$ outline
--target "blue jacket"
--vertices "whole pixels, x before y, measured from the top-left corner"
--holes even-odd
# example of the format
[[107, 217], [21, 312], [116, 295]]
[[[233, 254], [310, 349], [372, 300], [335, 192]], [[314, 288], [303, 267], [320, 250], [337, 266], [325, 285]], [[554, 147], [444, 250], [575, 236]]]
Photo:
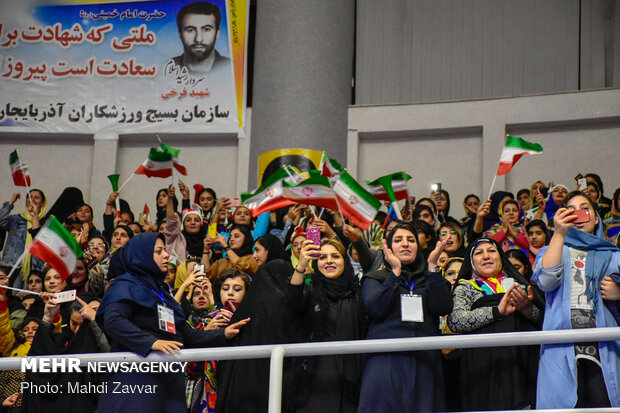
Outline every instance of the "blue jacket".
[[[542, 345], [538, 374], [537, 409], [573, 408], [577, 401], [577, 368], [573, 343]], [[544, 246], [537, 256], [532, 280], [545, 292], [546, 302], [543, 331], [571, 329], [570, 304], [570, 277], [571, 259], [568, 247], [563, 247], [561, 264], [548, 268], [542, 267], [542, 259], [548, 247]], [[620, 341], [613, 342], [599, 342], [599, 351], [603, 374], [611, 404], [616, 407], [620, 406]], [[618, 327], [615, 319], [603, 302], [599, 287], [594, 298], [599, 302], [596, 318], [596, 327]], [[620, 252], [615, 252], [602, 277], [619, 272], [620, 268]]]
[[[16, 263], [24, 251], [27, 233], [27, 221], [18, 214], [10, 215], [10, 211], [13, 209], [13, 205], [6, 201], [0, 208], [0, 228], [4, 229], [7, 234], [6, 239], [2, 253], [2, 257], [0, 260], [0, 265], [11, 267]], [[41, 270], [46, 263], [36, 257], [32, 257], [31, 263], [32, 269]]]

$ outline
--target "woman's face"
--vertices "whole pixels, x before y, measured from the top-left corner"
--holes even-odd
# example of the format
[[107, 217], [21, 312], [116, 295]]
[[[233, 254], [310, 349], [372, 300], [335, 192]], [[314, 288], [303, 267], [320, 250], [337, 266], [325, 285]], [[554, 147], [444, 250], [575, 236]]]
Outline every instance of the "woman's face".
[[525, 273], [525, 266], [517, 259], [513, 257], [508, 257], [509, 260], [521, 275], [524, 275]]
[[210, 303], [208, 297], [208, 293], [210, 288], [210, 284], [207, 284], [204, 288], [199, 287], [195, 287], [193, 291], [192, 298], [192, 304], [195, 309], [203, 310], [208, 308]]
[[106, 252], [106, 246], [104, 240], [100, 238], [92, 238], [89, 242], [89, 247], [97, 259], [99, 263], [105, 258]]
[[450, 227], [446, 226], [442, 226], [439, 231], [439, 240], [442, 241], [447, 240], [445, 245], [444, 250], [448, 252], [454, 252], [460, 247], [458, 234], [456, 230]]
[[329, 279], [336, 279], [340, 277], [344, 271], [345, 263], [344, 257], [340, 253], [334, 245], [326, 244], [321, 247], [320, 255], [317, 264], [319, 272]]
[[220, 299], [222, 303], [224, 303], [229, 300], [233, 300], [240, 303], [243, 299], [245, 294], [245, 284], [242, 277], [238, 276], [226, 279], [222, 284], [220, 290]]
[[443, 266], [448, 260], [450, 258], [447, 252], [444, 249], [438, 258], [437, 262], [438, 266]]
[[454, 285], [458, 276], [460, 270], [462, 266], [462, 262], [458, 260], [455, 260], [450, 263], [446, 269], [445, 268], [444, 278], [449, 281], [452, 286]]
[[235, 210], [233, 220], [235, 224], [240, 225], [249, 225], [251, 222], [251, 214], [249, 210], [245, 207], [239, 207]]
[[596, 226], [598, 223], [598, 216], [590, 204], [585, 196], [579, 195], [570, 199], [567, 204], [566, 208], [573, 210], [582, 210], [586, 209], [589, 210], [590, 216], [590, 220], [587, 222], [579, 224], [575, 224], [575, 228], [588, 233], [593, 234]]
[[161, 208], [165, 208], [167, 204], [168, 200], [168, 195], [166, 190], [160, 190], [157, 197], [157, 206]]
[[393, 254], [404, 264], [409, 264], [414, 261], [417, 253], [417, 245], [415, 235], [409, 230], [402, 228], [395, 229], [391, 247]]
[[129, 240], [130, 239], [128, 234], [124, 228], [117, 227], [114, 231], [112, 235], [112, 247], [115, 248], [119, 248], [125, 245]]
[[465, 200], [464, 205], [465, 209], [470, 213], [476, 213], [479, 207], [480, 202], [479, 201], [476, 197], [471, 196]]
[[479, 275], [485, 278], [494, 277], [499, 273], [501, 266], [501, 261], [500, 254], [495, 245], [487, 242], [481, 242], [476, 246], [472, 255], [474, 268]]
[[37, 292], [42, 292], [43, 287], [42, 283], [42, 279], [37, 275], [35, 274], [31, 274], [28, 279], [28, 284], [27, 286], [30, 291]]
[[420, 219], [426, 222], [432, 226], [434, 227], [435, 223], [435, 220], [432, 214], [427, 210], [424, 210], [420, 212], [419, 220]]
[[92, 221], [92, 215], [90, 207], [87, 205], [82, 205], [76, 212], [76, 216], [78, 220], [82, 223], [84, 223]]
[[302, 249], [303, 245], [303, 243], [306, 239], [307, 238], [303, 235], [299, 235], [293, 239], [292, 244], [292, 250], [295, 256], [295, 257], [299, 258], [301, 249]]
[[256, 242], [254, 246], [254, 251], [253, 256], [254, 258], [257, 262], [259, 266], [261, 266], [267, 262], [268, 252], [268, 250], [262, 246], [259, 242]]
[[237, 250], [241, 248], [242, 247], [245, 240], [245, 235], [238, 229], [233, 229], [230, 233], [228, 244], [233, 250]]
[[214, 206], [215, 204], [215, 200], [213, 196], [209, 192], [205, 191], [199, 197], [199, 198], [198, 202], [203, 211], [207, 212], [211, 210]]
[[176, 270], [177, 270], [175, 266], [171, 264], [167, 264], [167, 274], [164, 280], [164, 282], [165, 282], [172, 286], [174, 284], [176, 276]]
[[435, 198], [435, 200], [438, 211], [442, 212], [446, 210], [447, 206], [448, 206], [447, 199], [444, 193], [438, 193]]
[[588, 185], [585, 192], [589, 199], [593, 202], [597, 202], [599, 197], [599, 193], [596, 188], [592, 185]]
[[33, 298], [24, 298], [21, 302], [22, 305], [27, 312], [35, 301], [35, 299]]
[[77, 311], [72, 311], [70, 318], [70, 328], [73, 334], [75, 335], [81, 326], [84, 320], [84, 317]]
[[66, 286], [66, 281], [63, 281], [59, 273], [54, 269], [50, 269], [45, 275], [44, 279], [44, 283], [45, 291], [55, 293], [62, 291]]
[[158, 237], [156, 241], [154, 247], [153, 258], [158, 268], [162, 271], [167, 273], [168, 269], [168, 264], [170, 256], [166, 251], [164, 242]]
[[80, 286], [86, 281], [87, 275], [87, 270], [85, 265], [83, 261], [82, 260], [78, 260], [77, 259], [75, 268], [72, 274], [71, 273], [72, 279], [72, 284], [75, 286]]
[[545, 245], [546, 240], [546, 236], [544, 232], [541, 227], [535, 226], [531, 226], [527, 233], [528, 239], [531, 246], [535, 248], [540, 248]]
[[30, 196], [26, 196], [26, 207], [31, 200], [38, 208], [40, 210], [43, 204], [43, 197], [41, 193], [37, 190], [34, 190], [30, 191]]
[[202, 219], [199, 215], [194, 213], [189, 213], [191, 214], [187, 215], [183, 223], [184, 223], [184, 227], [187, 232], [191, 234], [194, 234], [199, 232], [201, 228], [202, 224]]
[[31, 321], [23, 327], [21, 331], [25, 338], [27, 342], [32, 342], [33, 340], [39, 325], [36, 321]]
[[505, 217], [510, 224], [517, 224], [519, 221], [519, 211], [518, 206], [513, 203], [508, 203], [510, 204], [505, 204], [503, 208], [503, 217]]
[[529, 207], [530, 201], [530, 197], [529, 193], [525, 192], [518, 196], [518, 199], [517, 199], [521, 207], [525, 210], [527, 210]]
[[560, 205], [566, 197], [568, 193], [568, 192], [565, 187], [557, 186], [552, 192], [552, 197], [554, 202], [558, 205]]

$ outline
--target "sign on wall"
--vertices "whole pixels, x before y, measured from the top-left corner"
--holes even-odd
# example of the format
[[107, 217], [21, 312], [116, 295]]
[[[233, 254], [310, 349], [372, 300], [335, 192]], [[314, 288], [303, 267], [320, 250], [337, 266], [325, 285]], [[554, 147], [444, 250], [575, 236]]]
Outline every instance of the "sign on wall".
[[131, 2], [51, 0], [23, 0], [4, 5], [0, 19], [0, 131], [9, 129], [42, 132], [100, 133], [171, 132], [235, 132], [245, 124], [245, 83], [248, 4], [247, 0], [173, 1], [135, 1]]

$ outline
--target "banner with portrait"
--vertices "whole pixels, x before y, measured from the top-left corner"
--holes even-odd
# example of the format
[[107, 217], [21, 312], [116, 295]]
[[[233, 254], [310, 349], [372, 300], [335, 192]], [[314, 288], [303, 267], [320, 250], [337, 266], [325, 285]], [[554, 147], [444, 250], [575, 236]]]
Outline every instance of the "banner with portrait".
[[0, 19], [0, 130], [64, 133], [209, 132], [237, 132], [245, 123], [245, 101], [248, 0], [171, 1], [132, 1], [21, 0], [3, 3]]

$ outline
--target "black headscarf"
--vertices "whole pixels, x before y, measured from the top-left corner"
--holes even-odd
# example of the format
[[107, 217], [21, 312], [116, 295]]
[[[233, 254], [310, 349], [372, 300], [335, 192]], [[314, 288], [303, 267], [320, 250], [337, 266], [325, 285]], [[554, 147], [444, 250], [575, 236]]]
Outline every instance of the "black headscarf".
[[[392, 229], [386, 238], [387, 245], [391, 249], [394, 235], [397, 229], [404, 229], [412, 233], [415, 237], [417, 250], [416, 251], [416, 255], [413, 262], [408, 264], [402, 264], [400, 278], [409, 283], [413, 280], [422, 276], [427, 272], [427, 263], [419, 244], [416, 230], [411, 223], [405, 222], [397, 225]], [[366, 275], [368, 276], [382, 282], [383, 282], [391, 271], [391, 265], [384, 259], [384, 266], [389, 271], [374, 271]]]
[[501, 202], [507, 195], [512, 199], [514, 199], [514, 195], [512, 193], [503, 191], [497, 191], [491, 195], [491, 205], [489, 214], [483, 218], [483, 233], [495, 224], [501, 221], [498, 210]]
[[236, 229], [240, 231], [244, 234], [244, 241], [241, 247], [237, 249], [232, 250], [240, 257], [253, 254], [254, 240], [250, 228], [246, 225], [233, 225], [230, 230], [229, 234], [232, 233], [232, 230]]
[[284, 252], [284, 248], [282, 243], [279, 238], [271, 234], [266, 234], [263, 236], [259, 237], [256, 241], [268, 251], [267, 259], [266, 262], [269, 262], [275, 259], [279, 259], [283, 258]]
[[52, 215], [53, 215], [62, 223], [64, 223], [70, 215], [76, 211], [76, 207], [83, 205], [84, 203], [83, 195], [80, 189], [73, 187], [66, 187], [56, 201], [54, 203], [51, 208], [48, 209], [45, 219]]
[[182, 233], [186, 241], [186, 252], [188, 256], [196, 257], [201, 258], [204, 248], [204, 239], [206, 235], [208, 230], [208, 226], [201, 222], [201, 226], [199, 231], [195, 233], [191, 233], [187, 232], [184, 226], [184, 219], [181, 225], [182, 225]]

